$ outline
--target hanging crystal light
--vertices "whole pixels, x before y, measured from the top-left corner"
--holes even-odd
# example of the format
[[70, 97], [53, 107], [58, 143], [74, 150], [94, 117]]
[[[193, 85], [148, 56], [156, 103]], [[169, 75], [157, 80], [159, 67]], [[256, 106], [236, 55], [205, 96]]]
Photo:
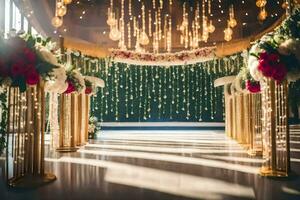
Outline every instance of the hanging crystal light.
[[114, 26], [110, 31], [109, 36], [110, 39], [114, 41], [117, 41], [121, 39], [121, 33], [117, 27], [118, 26]]
[[71, 1], [73, 0], [56, 0], [55, 11], [55, 16], [52, 18], [51, 23], [55, 28], [58, 28], [62, 26], [63, 22], [63, 16], [65, 16], [67, 12], [67, 5], [73, 2]]
[[145, 15], [145, 6], [143, 3], [142, 8], [142, 30], [139, 37], [139, 43], [142, 45], [148, 45], [150, 41], [149, 42], [149, 38], [146, 32], [146, 28]]
[[52, 18], [51, 22], [53, 26], [57, 28], [61, 26], [62, 26], [63, 22], [62, 18], [61, 18], [57, 16], [56, 16]]
[[267, 18], [268, 14], [264, 7], [262, 8], [261, 9], [261, 10], [258, 16], [258, 20], [261, 21], [263, 21]]
[[209, 33], [213, 33], [215, 30], [215, 26], [213, 24], [211, 19], [208, 27], [208, 29]]
[[256, 6], [260, 8], [265, 7], [267, 3], [267, 0], [257, 0], [256, 2]]
[[65, 16], [67, 12], [67, 7], [63, 5], [57, 8], [57, 15], [61, 17]]
[[226, 29], [224, 31], [224, 39], [225, 41], [229, 41], [233, 39], [232, 38], [233, 31], [230, 26], [229, 24], [229, 20], [228, 23], [228, 25]]
[[229, 22], [228, 22], [230, 27], [233, 28], [237, 25], [237, 22], [234, 16], [234, 8], [232, 4], [229, 9]]
[[72, 0], [65, 0], [63, 1], [65, 5], [67, 5], [72, 3]]

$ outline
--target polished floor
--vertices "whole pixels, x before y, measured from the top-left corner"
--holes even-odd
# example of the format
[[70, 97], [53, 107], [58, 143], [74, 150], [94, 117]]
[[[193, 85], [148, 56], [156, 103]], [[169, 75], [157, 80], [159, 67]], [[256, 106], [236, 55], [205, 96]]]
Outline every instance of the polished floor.
[[81, 148], [75, 153], [59, 154], [51, 152], [46, 159], [47, 170], [54, 173], [58, 179], [53, 183], [33, 190], [15, 190], [6, 187], [2, 178], [0, 182], [0, 200], [90, 200], [99, 199], [116, 200], [120, 199], [139, 200], [149, 200], [209, 199], [216, 200], [222, 199], [231, 200], [256, 199], [261, 200], [300, 200], [300, 130], [293, 128], [291, 134], [292, 177], [283, 179], [272, 179], [260, 177], [258, 172], [262, 159], [249, 157], [244, 149], [234, 141], [227, 138], [223, 131], [201, 131], [197, 130], [181, 131], [155, 131], [151, 130], [145, 131], [105, 131], [101, 132], [98, 139], [93, 141]]

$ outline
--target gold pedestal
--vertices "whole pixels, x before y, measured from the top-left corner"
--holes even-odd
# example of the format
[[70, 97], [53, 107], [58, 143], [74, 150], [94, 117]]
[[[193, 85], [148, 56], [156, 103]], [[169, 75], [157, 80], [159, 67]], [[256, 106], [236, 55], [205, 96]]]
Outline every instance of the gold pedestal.
[[36, 187], [53, 181], [57, 178], [54, 175], [45, 173], [44, 155], [45, 113], [45, 101], [44, 84], [41, 80], [38, 85], [34, 87], [28, 87], [26, 92], [21, 93], [18, 88], [9, 88], [8, 103], [8, 113], [7, 136], [6, 161], [6, 176], [8, 185], [14, 187]]
[[36, 176], [31, 174], [27, 174], [23, 176], [15, 178], [13, 178], [8, 181], [8, 185], [12, 187], [23, 188], [34, 188], [45, 185], [52, 182], [56, 180], [56, 176], [52, 174], [48, 173], [45, 174]]
[[56, 150], [59, 152], [73, 152], [77, 151], [76, 143], [76, 139], [78, 128], [78, 101], [77, 94], [71, 93], [73, 94], [62, 94], [60, 97], [60, 131], [59, 142], [59, 146]]
[[263, 148], [263, 156], [264, 160], [265, 160], [261, 169], [261, 176], [265, 176], [280, 177], [288, 176], [290, 169], [289, 132], [287, 119], [288, 115], [288, 84], [286, 81], [281, 84], [276, 84], [274, 80], [269, 79], [265, 79], [261, 81], [262, 91], [262, 103], [263, 115], [262, 126]]

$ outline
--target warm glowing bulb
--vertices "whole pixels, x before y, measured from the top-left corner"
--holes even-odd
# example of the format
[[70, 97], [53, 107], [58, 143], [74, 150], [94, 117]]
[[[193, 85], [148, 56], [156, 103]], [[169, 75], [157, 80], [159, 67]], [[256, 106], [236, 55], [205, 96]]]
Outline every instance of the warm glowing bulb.
[[53, 17], [51, 22], [53, 26], [57, 28], [61, 26], [62, 26], [63, 22], [63, 21], [60, 17], [56, 16], [54, 18]]
[[232, 35], [226, 35], [225, 33], [225, 38], [224, 36], [225, 41], [229, 41], [232, 40]]
[[72, 0], [64, 0], [64, 4], [67, 4], [65, 5], [72, 3]]
[[149, 38], [147, 34], [145, 33], [147, 32], [141, 32], [140, 37], [139, 43], [143, 45], [148, 45], [149, 43]]
[[208, 27], [208, 31], [209, 33], [213, 33], [215, 31], [215, 27], [212, 22], [212, 21], [211, 19], [209, 26]]
[[114, 16], [110, 15], [109, 16], [107, 20], [107, 24], [110, 26], [115, 26], [116, 24], [116, 20], [112, 17]]
[[111, 29], [109, 36], [111, 40], [116, 41], [120, 40], [121, 36], [121, 32], [115, 27]]
[[267, 1], [268, 0], [257, 0], [256, 2], [256, 6], [260, 8], [264, 7], [265, 5], [266, 7]]
[[229, 27], [224, 30], [225, 35], [232, 35], [233, 33], [232, 29]]
[[228, 22], [230, 27], [233, 28], [237, 25], [237, 21], [233, 18], [228, 21], [230, 22]]
[[258, 17], [258, 18], [260, 21], [264, 21], [267, 17], [268, 15], [265, 9], [262, 9], [259, 14]]
[[63, 17], [65, 14], [66, 16], [67, 10], [66, 6], [62, 6], [58, 8], [57, 11], [57, 15], [61, 17]]

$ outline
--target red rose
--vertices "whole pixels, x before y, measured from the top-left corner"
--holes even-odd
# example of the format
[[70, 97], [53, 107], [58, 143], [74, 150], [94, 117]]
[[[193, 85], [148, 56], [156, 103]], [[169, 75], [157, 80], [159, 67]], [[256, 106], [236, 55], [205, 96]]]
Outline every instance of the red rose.
[[257, 93], [261, 91], [260, 83], [258, 82], [252, 82], [249, 80], [247, 80], [246, 85], [246, 89], [252, 93]]
[[274, 74], [273, 72], [272, 78], [278, 82], [278, 83], [282, 82], [285, 78], [287, 74], [287, 70], [285, 66], [282, 64], [278, 64], [278, 65], [274, 70]]
[[68, 87], [66, 91], [63, 93], [68, 94], [69, 94], [75, 91], [75, 88], [72, 82], [68, 80], [67, 83], [68, 81]]
[[23, 60], [19, 60], [17, 61], [13, 64], [11, 68], [11, 72], [12, 76], [14, 76], [15, 77], [19, 75], [23, 75], [25, 71], [25, 66], [26, 66]]
[[86, 93], [87, 95], [92, 93], [92, 88], [90, 87], [86, 87], [85, 91], [85, 95]]
[[265, 60], [259, 60], [258, 70], [260, 70], [263, 74], [263, 75], [267, 77], [271, 77], [273, 74], [274, 69], [271, 65], [270, 63]]
[[31, 71], [36, 71], [36, 69], [34, 65], [32, 64], [27, 64], [26, 66], [25, 64], [24, 73], [26, 77], [26, 74], [31, 73]]
[[266, 52], [262, 52], [261, 54], [260, 52], [259, 59], [260, 60], [268, 60], [268, 53]]
[[25, 56], [25, 57], [29, 63], [35, 63], [36, 59], [36, 55], [35, 54], [32, 50], [28, 48], [24, 48], [23, 52]]
[[278, 62], [279, 60], [280, 59], [278, 54], [271, 53], [270, 55], [269, 53], [268, 60], [274, 63]]
[[34, 85], [38, 84], [40, 77], [37, 71], [34, 69], [35, 70], [31, 70], [26, 73], [26, 78], [25, 76], [26, 80], [26, 83], [29, 85]]

